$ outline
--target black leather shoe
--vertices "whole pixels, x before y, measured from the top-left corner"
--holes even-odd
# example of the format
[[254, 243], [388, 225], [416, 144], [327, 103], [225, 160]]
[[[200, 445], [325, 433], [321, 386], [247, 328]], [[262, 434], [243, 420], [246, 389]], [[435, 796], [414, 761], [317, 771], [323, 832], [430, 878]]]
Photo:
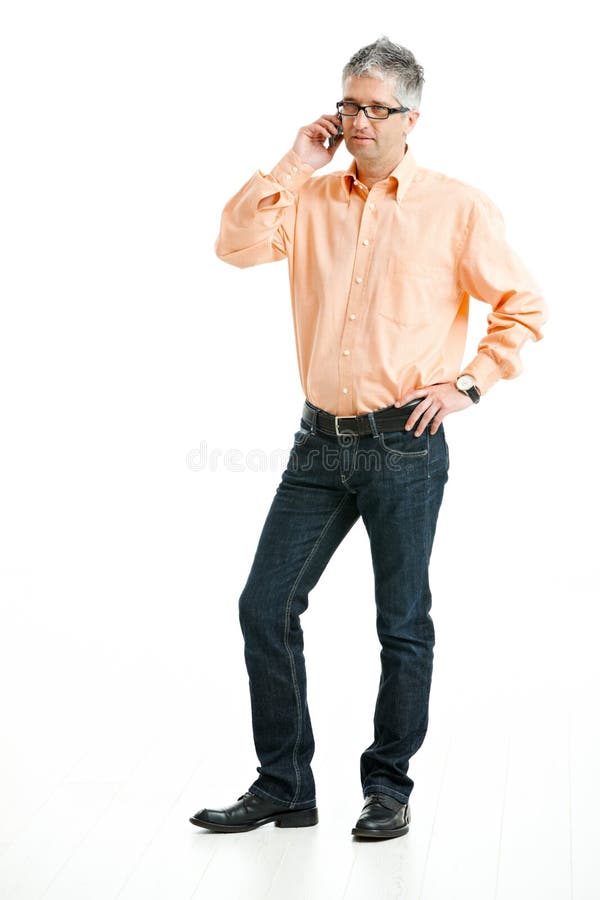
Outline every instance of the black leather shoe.
[[407, 833], [409, 829], [410, 817], [410, 810], [409, 803], [405, 804], [389, 795], [374, 793], [366, 796], [362, 812], [355, 826], [352, 830], [352, 834], [365, 837], [396, 837]]
[[236, 802], [225, 808], [216, 810], [203, 808], [188, 820], [193, 824], [218, 832], [243, 832], [251, 830], [267, 823], [274, 821], [277, 827], [300, 827], [316, 825], [318, 821], [318, 812], [316, 806], [303, 809], [288, 809], [272, 802], [267, 798], [262, 798], [247, 790]]

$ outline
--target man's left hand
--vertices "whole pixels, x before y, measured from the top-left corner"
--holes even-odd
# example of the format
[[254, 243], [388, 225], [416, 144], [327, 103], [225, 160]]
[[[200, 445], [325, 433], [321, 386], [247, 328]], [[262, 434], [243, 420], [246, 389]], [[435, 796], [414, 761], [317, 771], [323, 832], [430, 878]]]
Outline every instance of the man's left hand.
[[399, 407], [417, 398], [423, 398], [422, 402], [415, 406], [405, 426], [405, 430], [411, 430], [418, 420], [418, 426], [414, 433], [414, 437], [419, 437], [423, 432], [429, 423], [431, 423], [430, 433], [434, 435], [444, 417], [449, 413], [461, 410], [473, 405], [473, 402], [468, 395], [458, 389], [454, 382], [445, 382], [430, 385], [408, 392], [395, 402], [394, 406]]

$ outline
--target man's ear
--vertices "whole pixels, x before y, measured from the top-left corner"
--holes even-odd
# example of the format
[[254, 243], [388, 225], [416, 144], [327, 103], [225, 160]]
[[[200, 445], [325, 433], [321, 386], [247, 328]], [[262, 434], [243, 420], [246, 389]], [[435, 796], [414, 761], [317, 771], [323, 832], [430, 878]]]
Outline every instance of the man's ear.
[[409, 133], [415, 125], [420, 115], [420, 110], [410, 110], [406, 115], [408, 123], [408, 129], [407, 133]]

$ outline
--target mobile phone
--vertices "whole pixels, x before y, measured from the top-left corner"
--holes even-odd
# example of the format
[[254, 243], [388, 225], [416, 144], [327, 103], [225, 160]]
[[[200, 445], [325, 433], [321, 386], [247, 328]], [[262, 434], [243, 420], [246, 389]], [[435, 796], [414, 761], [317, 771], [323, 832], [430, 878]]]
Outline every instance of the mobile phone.
[[337, 127], [337, 131], [335, 135], [330, 135], [327, 144], [327, 149], [333, 148], [340, 141], [343, 136], [343, 129], [339, 124]]

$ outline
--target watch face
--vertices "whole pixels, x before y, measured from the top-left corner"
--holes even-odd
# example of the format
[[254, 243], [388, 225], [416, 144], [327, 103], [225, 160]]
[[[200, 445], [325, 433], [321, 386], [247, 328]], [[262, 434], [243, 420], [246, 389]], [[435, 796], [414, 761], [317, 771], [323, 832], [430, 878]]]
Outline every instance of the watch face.
[[468, 390], [474, 386], [475, 382], [474, 378], [471, 376], [466, 374], [461, 376], [457, 379], [457, 387], [461, 390], [465, 391]]

